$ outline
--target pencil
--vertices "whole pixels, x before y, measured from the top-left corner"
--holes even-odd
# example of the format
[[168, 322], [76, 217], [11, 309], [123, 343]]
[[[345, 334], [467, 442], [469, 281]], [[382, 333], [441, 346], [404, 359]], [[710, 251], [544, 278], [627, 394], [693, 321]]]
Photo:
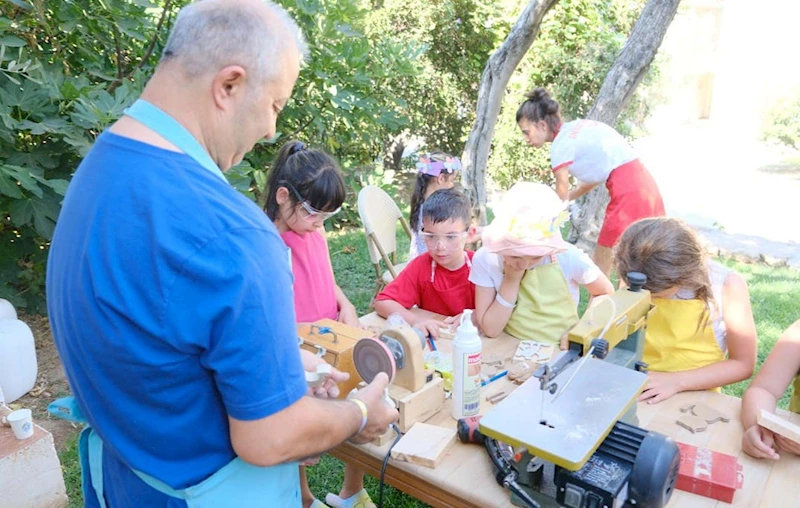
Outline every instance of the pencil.
[[509, 370], [505, 370], [491, 377], [487, 380], [481, 382], [481, 387], [485, 386], [490, 383], [503, 377], [507, 375], [508, 371]]

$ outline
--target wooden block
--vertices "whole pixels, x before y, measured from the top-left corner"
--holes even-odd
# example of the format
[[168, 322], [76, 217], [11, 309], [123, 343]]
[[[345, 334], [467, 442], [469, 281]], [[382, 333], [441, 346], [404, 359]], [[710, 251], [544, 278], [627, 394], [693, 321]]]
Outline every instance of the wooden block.
[[398, 425], [402, 432], [407, 432], [416, 422], [423, 422], [438, 412], [444, 405], [445, 401], [444, 380], [439, 377], [434, 377], [434, 379], [423, 386], [423, 388], [415, 392], [401, 391], [399, 387], [394, 389], [390, 386], [390, 395], [396, 402], [400, 415]]
[[790, 440], [800, 445], [800, 426], [796, 425], [781, 417], [764, 409], [763, 408], [757, 418], [757, 423], [761, 426]]
[[378, 446], [382, 446], [385, 444], [394, 440], [397, 435], [393, 428], [389, 428], [386, 432], [377, 438], [372, 441], [372, 443]]
[[690, 403], [680, 407], [680, 411], [683, 413], [689, 412], [690, 411], [694, 408], [696, 404], [694, 403]]
[[680, 416], [676, 422], [679, 426], [683, 427], [688, 430], [694, 434], [696, 433], [705, 431], [707, 429], [707, 425], [706, 421], [696, 416], [688, 414]]
[[391, 456], [396, 459], [431, 468], [435, 468], [439, 464], [450, 447], [456, 442], [456, 430], [451, 428], [445, 428], [418, 422], [409, 430], [391, 451]]

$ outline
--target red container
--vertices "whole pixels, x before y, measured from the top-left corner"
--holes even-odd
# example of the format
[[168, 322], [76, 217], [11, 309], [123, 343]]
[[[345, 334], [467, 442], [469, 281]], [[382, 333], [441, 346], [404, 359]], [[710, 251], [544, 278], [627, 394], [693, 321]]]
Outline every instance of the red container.
[[733, 456], [678, 442], [681, 456], [679, 474], [676, 486], [677, 489], [730, 503], [732, 502], [736, 489], [741, 488], [743, 480], [742, 465], [738, 463], [737, 458]]

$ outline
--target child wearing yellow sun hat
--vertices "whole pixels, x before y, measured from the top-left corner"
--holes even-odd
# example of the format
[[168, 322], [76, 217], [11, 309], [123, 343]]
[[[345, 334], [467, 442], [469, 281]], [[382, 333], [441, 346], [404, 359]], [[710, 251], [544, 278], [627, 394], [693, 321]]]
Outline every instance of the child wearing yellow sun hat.
[[523, 182], [514, 185], [503, 197], [495, 208], [495, 220], [482, 231], [483, 246], [474, 255], [470, 279], [476, 286], [475, 321], [487, 337], [497, 337], [502, 330], [519, 339], [558, 344], [562, 334], [578, 321], [579, 286], [585, 287], [592, 297], [613, 292], [612, 284], [586, 254], [562, 239], [560, 227], [567, 220], [566, 203], [562, 202], [550, 187], [539, 183]]

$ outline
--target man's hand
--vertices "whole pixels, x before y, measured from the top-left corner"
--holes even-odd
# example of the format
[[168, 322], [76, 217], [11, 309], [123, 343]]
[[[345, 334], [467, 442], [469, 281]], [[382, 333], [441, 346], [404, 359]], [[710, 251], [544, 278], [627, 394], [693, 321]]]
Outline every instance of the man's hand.
[[389, 407], [384, 400], [384, 393], [389, 381], [389, 377], [381, 371], [373, 380], [370, 384], [356, 393], [353, 397], [360, 400], [367, 406], [368, 416], [367, 423], [363, 430], [350, 440], [358, 445], [372, 441], [385, 433], [390, 425], [399, 419], [399, 412], [393, 407]]
[[756, 424], [746, 430], [742, 439], [742, 447], [745, 452], [755, 458], [765, 458], [777, 461], [780, 457], [775, 448], [775, 437], [780, 437], [773, 434], [771, 431]]
[[639, 397], [638, 401], [646, 401], [650, 404], [655, 404], [667, 399], [681, 391], [680, 386], [679, 373], [650, 372], [646, 375], [648, 376], [647, 384], [643, 392]]
[[357, 313], [356, 308], [351, 304], [342, 307], [339, 311], [337, 321], [346, 325], [354, 327], [359, 328], [361, 327], [359, 319]]
[[[314, 388], [309, 388], [309, 395], [321, 398], [338, 398], [340, 394], [337, 384], [349, 380], [350, 374], [331, 367], [331, 373], [324, 383]], [[317, 373], [317, 366], [326, 363], [322, 358], [317, 356], [309, 351], [301, 349], [301, 357], [303, 365], [305, 371]]]

